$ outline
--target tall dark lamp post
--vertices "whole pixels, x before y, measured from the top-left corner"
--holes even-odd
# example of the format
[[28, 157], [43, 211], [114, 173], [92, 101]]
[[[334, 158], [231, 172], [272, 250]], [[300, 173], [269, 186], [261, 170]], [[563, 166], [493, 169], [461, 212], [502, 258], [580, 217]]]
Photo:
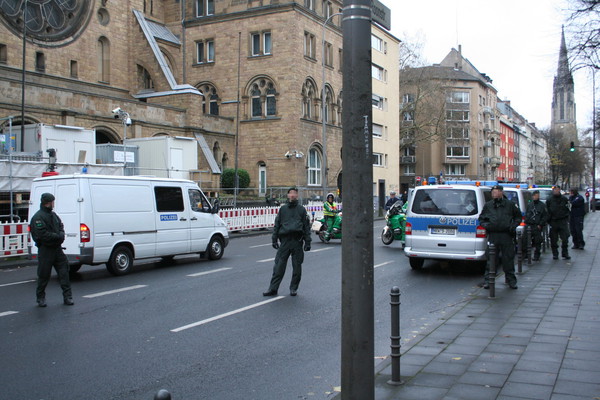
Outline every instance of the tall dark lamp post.
[[592, 122], [592, 190], [592, 211], [595, 212], [596, 210], [596, 153], [596, 102], [595, 95], [596, 91], [595, 80], [595, 74], [597, 67], [593, 66], [592, 69], [593, 93], [593, 99]]
[[26, 66], [26, 46], [27, 24], [27, 0], [25, 0], [23, 4], [23, 29], [22, 52], [22, 78], [21, 85], [22, 89], [21, 104], [21, 150], [22, 152], [24, 147], [25, 127], [25, 88]]

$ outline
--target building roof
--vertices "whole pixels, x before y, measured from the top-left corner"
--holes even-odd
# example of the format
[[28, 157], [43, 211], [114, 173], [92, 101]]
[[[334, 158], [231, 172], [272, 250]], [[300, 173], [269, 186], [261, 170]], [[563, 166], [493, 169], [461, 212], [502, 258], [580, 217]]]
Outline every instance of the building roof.
[[415, 68], [406, 68], [400, 72], [401, 80], [437, 79], [442, 80], [449, 80], [470, 81], [479, 82], [486, 87], [488, 83], [481, 79], [473, 76], [461, 70], [450, 67], [445, 67], [438, 65], [430, 66]]

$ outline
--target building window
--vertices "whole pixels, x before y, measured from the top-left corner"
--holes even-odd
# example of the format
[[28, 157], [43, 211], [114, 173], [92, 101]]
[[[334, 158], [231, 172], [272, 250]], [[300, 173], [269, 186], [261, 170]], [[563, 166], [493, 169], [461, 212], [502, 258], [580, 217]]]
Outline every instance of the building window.
[[45, 72], [45, 54], [42, 52], [36, 52], [35, 55], [35, 70], [39, 72]]
[[386, 81], [386, 72], [384, 68], [374, 64], [372, 64], [372, 78], [376, 79], [380, 81]]
[[383, 167], [386, 165], [385, 160], [386, 157], [385, 154], [379, 153], [373, 153], [373, 166]]
[[277, 92], [273, 83], [269, 79], [261, 78], [251, 84], [249, 93], [250, 105], [250, 116], [254, 119], [266, 117], [275, 117], [277, 114]]
[[322, 5], [322, 9], [324, 18], [326, 19], [333, 15], [333, 9], [332, 4], [331, 2], [327, 0], [323, 0]]
[[261, 33], [251, 33], [251, 56], [268, 55], [272, 53], [272, 49], [271, 32], [265, 32]]
[[451, 164], [447, 165], [446, 170], [447, 175], [466, 175], [466, 165], [462, 164]]
[[215, 9], [214, 10], [214, 5], [215, 1], [213, 0], [196, 0], [196, 11], [197, 9], [196, 16], [198, 17], [214, 15]]
[[372, 34], [371, 37], [371, 44], [372, 48], [380, 52], [383, 52], [384, 50], [384, 43], [382, 39], [377, 36]]
[[98, 76], [98, 81], [105, 83], [110, 83], [110, 44], [107, 38], [103, 36], [98, 39], [97, 46], [97, 54]]
[[325, 65], [332, 67], [333, 65], [333, 59], [332, 44], [327, 42], [325, 42], [324, 55], [325, 56], [324, 61]]
[[471, 93], [467, 92], [451, 91], [453, 92], [448, 93], [447, 100], [448, 102], [453, 103], [469, 103], [470, 101], [470, 94]]
[[378, 109], [383, 110], [384, 108], [384, 101], [385, 101], [383, 97], [373, 93], [372, 96], [372, 107]]
[[469, 121], [469, 111], [451, 110], [447, 110], [446, 113], [446, 120], [449, 121]]
[[402, 103], [405, 104], [410, 104], [414, 103], [414, 95], [412, 94], [406, 93], [408, 94], [404, 94], [402, 98]]
[[380, 138], [382, 138], [384, 133], [384, 126], [379, 124], [373, 123], [372, 126], [372, 133], [373, 137]]
[[343, 69], [343, 51], [342, 49], [338, 49], [339, 63], [339, 71], [342, 71]]
[[251, 93], [252, 109], [252, 114], [251, 114], [253, 118], [262, 116], [262, 109], [261, 93], [259, 89], [257, 84], [255, 84]]
[[450, 139], [469, 139], [469, 128], [467, 127], [447, 127], [447, 138]]
[[402, 166], [403, 170], [403, 174], [406, 175], [415, 175], [416, 165], [414, 164], [405, 164]]
[[412, 146], [409, 146], [404, 148], [402, 153], [403, 155], [404, 156], [408, 156], [406, 157], [413, 156], [413, 158], [416, 154], [416, 147]]
[[446, 149], [446, 153], [447, 157], [458, 157], [460, 158], [469, 157], [469, 147], [467, 146], [448, 146]]
[[314, 35], [310, 33], [305, 31], [304, 36], [305, 40], [304, 41], [304, 56], [309, 58], [311, 59], [315, 59], [315, 37]]
[[322, 174], [322, 159], [320, 151], [314, 147], [310, 149], [308, 156], [308, 178], [307, 176], [309, 186], [320, 186], [322, 181], [321, 172]]
[[1, 44], [0, 42], [0, 64], [7, 64], [8, 55], [7, 46], [6, 44]]
[[215, 47], [214, 40], [210, 39], [211, 40], [200, 41], [196, 42], [197, 52], [197, 64], [214, 62], [215, 52]]
[[78, 62], [75, 60], [71, 60], [70, 63], [70, 77], [74, 78], [78, 78]]
[[414, 111], [406, 111], [402, 112], [402, 120], [405, 121], [414, 121]]
[[203, 95], [202, 100], [202, 113], [205, 114], [215, 115], [219, 115], [219, 107], [220, 99], [216, 88], [212, 84], [208, 83], [202, 83], [196, 87], [201, 91]]
[[303, 118], [313, 119], [314, 115], [313, 109], [314, 105], [314, 100], [316, 93], [316, 86], [312, 80], [306, 80], [302, 88], [302, 114]]
[[139, 65], [137, 65], [138, 78], [139, 86], [142, 90], [153, 90], [154, 86], [153, 81], [149, 72], [143, 67]]
[[276, 105], [276, 96], [275, 98], [276, 92], [272, 83], [269, 83], [266, 92], [266, 116], [274, 116], [277, 114]]
[[335, 124], [334, 100], [332, 90], [330, 86], [325, 86], [325, 107], [324, 109], [325, 113], [323, 117], [326, 123], [330, 123]]
[[315, 11], [315, 0], [305, 0], [304, 3], [306, 8], [308, 8], [310, 10]]

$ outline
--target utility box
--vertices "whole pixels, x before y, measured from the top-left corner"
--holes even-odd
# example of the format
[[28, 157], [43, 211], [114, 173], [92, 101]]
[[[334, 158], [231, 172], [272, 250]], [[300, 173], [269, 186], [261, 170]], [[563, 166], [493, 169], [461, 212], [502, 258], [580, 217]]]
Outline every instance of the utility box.
[[3, 135], [14, 137], [14, 143], [11, 138], [8, 143], [12, 151], [20, 153], [41, 153], [42, 157], [47, 157], [47, 150], [52, 148], [56, 150], [57, 161], [65, 163], [94, 164], [96, 159], [95, 134], [95, 129], [87, 129], [80, 127], [61, 125], [47, 125], [41, 124], [35, 124], [25, 125], [24, 134], [24, 138], [21, 137], [21, 126], [12, 126], [12, 134], [9, 135], [8, 128], [4, 128]]
[[127, 139], [127, 145], [133, 145], [138, 146], [139, 150], [138, 165], [138, 171], [135, 175], [147, 175], [168, 178], [191, 179], [190, 170], [198, 170], [198, 145], [195, 138], [183, 137], [159, 136], [149, 138]]
[[[124, 175], [128, 176], [137, 175], [139, 167], [139, 147], [136, 145], [129, 145], [123, 146], [122, 144], [106, 143], [104, 144], [96, 144], [96, 164], [117, 164], [125, 162], [124, 169]], [[122, 155], [125, 149], [125, 157]]]

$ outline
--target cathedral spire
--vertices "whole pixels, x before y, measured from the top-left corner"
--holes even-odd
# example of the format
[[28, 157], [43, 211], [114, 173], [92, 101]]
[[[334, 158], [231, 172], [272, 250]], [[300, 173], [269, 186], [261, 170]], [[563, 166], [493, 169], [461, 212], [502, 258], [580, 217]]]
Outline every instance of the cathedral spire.
[[561, 31], [561, 41], [559, 53], [558, 65], [557, 74], [555, 78], [565, 83], [573, 83], [573, 79], [569, 64], [567, 49], [565, 38], [564, 30], [564, 26], [562, 26]]
[[554, 78], [553, 91], [551, 130], [556, 131], [561, 131], [571, 137], [576, 137], [577, 130], [576, 127], [576, 107], [574, 99], [574, 80], [569, 65], [568, 55], [563, 25], [561, 32], [561, 41], [558, 60], [558, 65], [557, 72]]

